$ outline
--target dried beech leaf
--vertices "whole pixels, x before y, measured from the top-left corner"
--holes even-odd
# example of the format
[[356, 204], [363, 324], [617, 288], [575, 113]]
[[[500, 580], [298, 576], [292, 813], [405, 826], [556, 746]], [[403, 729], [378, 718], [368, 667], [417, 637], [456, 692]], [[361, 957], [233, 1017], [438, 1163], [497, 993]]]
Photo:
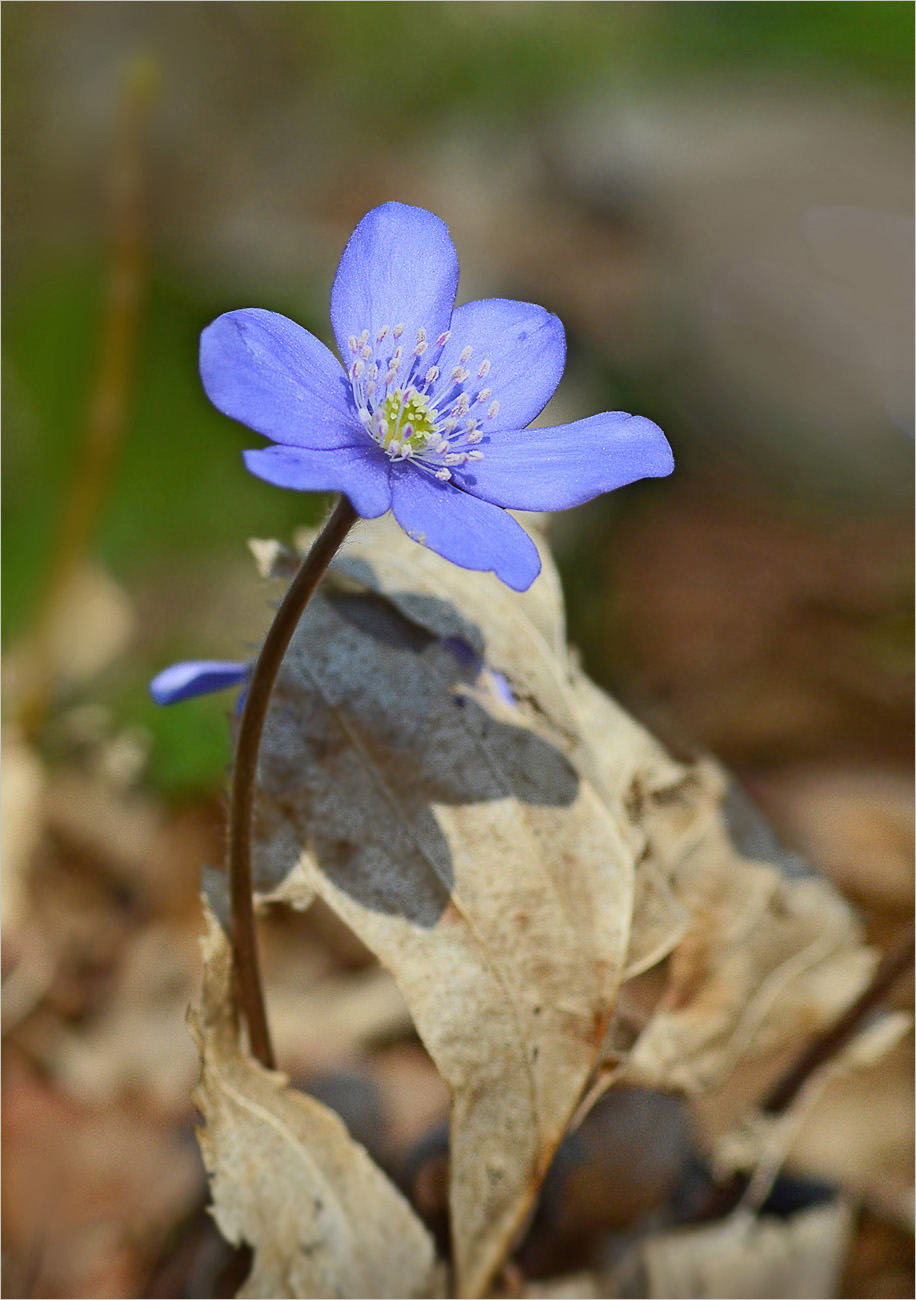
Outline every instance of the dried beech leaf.
[[210, 1178], [215, 1218], [226, 1239], [235, 1244], [246, 1241], [253, 1247], [255, 1262], [239, 1297], [421, 1297], [437, 1293], [434, 1249], [429, 1235], [405, 1200], [347, 1132], [339, 1117], [317, 1101], [288, 1087], [282, 1076], [266, 1070], [240, 1051], [231, 1011], [229, 944], [220, 926], [207, 909], [207, 932], [203, 942], [205, 968], [202, 1004], [191, 1013], [191, 1027], [202, 1056], [201, 1078], [194, 1098], [206, 1121], [198, 1136]]
[[646, 970], [667, 956], [684, 936], [691, 915], [673, 887], [669, 862], [655, 850], [634, 806], [634, 791], [648, 784], [662, 786], [680, 779], [684, 770], [640, 724], [581, 672], [573, 668], [566, 682], [566, 696], [581, 743], [591, 757], [593, 778], [611, 807], [622, 809], [636, 856], [633, 915], [625, 978], [630, 978]]
[[808, 1110], [786, 1158], [790, 1169], [834, 1183], [885, 1219], [912, 1233], [914, 1217], [913, 1185], [914, 1123], [913, 1103], [913, 1040], [907, 1041], [909, 1015], [901, 1012], [888, 1012], [862, 1033], [839, 1055], [833, 1068], [821, 1072], [827, 1076]]
[[526, 593], [513, 592], [495, 578], [444, 564], [434, 553], [407, 543], [399, 529], [388, 521], [378, 521], [387, 528], [387, 536], [358, 531], [334, 567], [388, 598], [400, 611], [438, 637], [481, 638], [488, 660], [507, 680], [517, 698], [525, 701], [566, 739], [577, 767], [601, 795], [636, 857], [635, 895], [625, 976], [629, 978], [665, 957], [685, 931], [688, 913], [670, 888], [667, 876], [645, 852], [645, 836], [629, 814], [627, 800], [636, 777], [650, 771], [657, 780], [672, 779], [683, 770], [666, 753], [661, 745], [614, 701], [571, 665], [567, 647], [562, 587], [548, 549], [535, 531], [542, 560], [542, 574]]
[[545, 548], [543, 577], [525, 594], [513, 593], [493, 577], [451, 567], [383, 521], [351, 538], [301, 625], [280, 676], [262, 753], [257, 862], [260, 889], [269, 897], [303, 908], [318, 892], [394, 973], [421, 1036], [452, 1092], [452, 1218], [460, 1293], [479, 1295], [504, 1255], [596, 1060], [594, 1044], [613, 1007], [618, 984], [669, 957], [662, 1000], [625, 1047], [624, 1078], [698, 1093], [717, 1086], [741, 1061], [815, 1032], [856, 996], [874, 966], [851, 910], [834, 889], [778, 850], [762, 823], [737, 816], [728, 784], [712, 764], [684, 766], [578, 670], [567, 654], [559, 583]]
[[[712, 1158], [717, 1181], [726, 1181], [737, 1171], [754, 1172], [753, 1203], [759, 1206], [783, 1165], [790, 1164], [829, 1183], [842, 1186], [846, 1193], [876, 1201], [886, 1213], [897, 1193], [897, 1207], [912, 1196], [912, 1121], [911, 1092], [894, 1067], [900, 1063], [887, 1059], [912, 1027], [912, 1018], [904, 1012], [889, 1012], [877, 1018], [817, 1071], [787, 1112], [772, 1114], [753, 1109], [743, 1114], [736, 1127], [715, 1141]], [[858, 1118], [866, 1112], [881, 1121], [863, 1125]], [[852, 1091], [857, 1104], [843, 1104]], [[880, 1060], [883, 1064], [880, 1073], [873, 1069]]]
[[253, 538], [248, 541], [249, 549], [255, 561], [258, 571], [262, 578], [291, 580], [298, 567], [298, 560], [293, 552], [275, 539], [261, 539]]
[[93, 677], [121, 654], [129, 642], [134, 626], [134, 610], [128, 595], [104, 568], [96, 564], [84, 564], [74, 574], [59, 597], [49, 622], [46, 650], [55, 671], [70, 681], [83, 681]]
[[813, 875], [791, 877], [774, 864], [747, 860], [734, 848], [724, 817], [725, 782], [712, 764], [686, 770], [676, 783], [642, 787], [638, 812], [652, 851], [668, 868], [672, 889], [691, 915], [691, 923], [670, 959], [667, 988], [652, 1019], [634, 1045], [626, 1070], [629, 1077], [695, 1092], [718, 1087], [742, 1059], [799, 1042], [830, 1023], [861, 991], [874, 969], [876, 954], [862, 944], [862, 932], [851, 908], [829, 883]]
[[566, 695], [555, 575], [547, 563], [544, 590], [519, 596], [486, 575], [468, 575], [381, 526], [369, 545], [356, 541], [301, 621], [278, 680], [262, 747], [256, 862], [260, 887], [293, 906], [317, 892], [394, 973], [423, 1041], [451, 1090], [451, 1195], [456, 1272], [461, 1295], [480, 1295], [510, 1245], [597, 1060], [626, 957], [632, 904], [634, 848], [622, 810], [612, 808], [591, 782]]
[[647, 969], [656, 958], [671, 952], [665, 993], [630, 1050], [621, 1077], [652, 1086], [675, 1087], [695, 1094], [719, 1087], [742, 1060], [797, 1043], [828, 1025], [860, 993], [875, 966], [876, 954], [866, 947], [854, 911], [830, 883], [814, 874], [800, 859], [781, 850], [766, 825], [711, 761], [689, 766], [674, 761], [649, 733], [579, 672], [574, 672], [569, 691], [575, 718], [608, 792], [624, 803], [643, 848], [638, 862], [628, 974]]
[[9, 936], [21, 925], [27, 912], [27, 880], [32, 857], [40, 839], [43, 826], [43, 800], [45, 780], [42, 764], [29, 746], [12, 732], [3, 735], [2, 750], [2, 814], [0, 818], [3, 869], [0, 878], [2, 893], [2, 920], [4, 936]]
[[528, 1282], [521, 1294], [523, 1300], [596, 1300], [609, 1294], [601, 1277], [593, 1272], [583, 1272], [563, 1276]]
[[772, 847], [772, 838], [742, 820], [742, 838], [758, 852], [765, 851], [778, 862], [749, 860], [735, 845], [728, 818], [734, 801], [725, 777], [711, 762], [688, 766], [675, 762], [649, 734], [582, 675], [576, 675], [571, 686], [577, 721], [607, 783], [627, 807], [645, 847], [636, 871], [637, 889], [629, 966], [645, 970], [654, 954], [672, 951], [666, 990], [652, 1017], [633, 1045], [622, 1074], [631, 1081], [699, 1093], [719, 1086], [741, 1060], [800, 1040], [830, 1023], [867, 983], [877, 956], [862, 944], [862, 931], [849, 905], [828, 882]]
[[797, 1213], [787, 1220], [735, 1215], [712, 1225], [648, 1237], [640, 1248], [647, 1286], [638, 1293], [659, 1300], [715, 1300], [722, 1297], [771, 1297], [776, 1300], [819, 1300], [836, 1294], [848, 1245], [852, 1219], [850, 1208], [839, 1200]]
[[195, 1053], [183, 1025], [185, 1011], [199, 977], [199, 956], [193, 934], [183, 927], [158, 922], [140, 932], [127, 951], [105, 1005], [89, 1024], [66, 1027], [49, 1041], [47, 1067], [72, 1096], [97, 1107], [115, 1104], [121, 1096], [133, 1093], [146, 1096], [162, 1111], [183, 1114], [196, 1071]]

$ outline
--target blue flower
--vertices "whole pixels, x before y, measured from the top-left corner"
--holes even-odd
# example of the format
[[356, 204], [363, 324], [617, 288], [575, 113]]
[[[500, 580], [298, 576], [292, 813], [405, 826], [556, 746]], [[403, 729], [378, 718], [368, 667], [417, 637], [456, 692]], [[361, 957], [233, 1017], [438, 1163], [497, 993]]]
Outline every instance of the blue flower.
[[155, 702], [161, 705], [174, 703], [199, 695], [213, 692], [246, 682], [252, 667], [249, 662], [203, 661], [187, 661], [174, 664], [160, 672], [150, 683], [149, 690]]
[[645, 418], [612, 411], [551, 428], [526, 429], [556, 390], [565, 365], [565, 336], [559, 319], [537, 305], [492, 298], [453, 307], [460, 268], [445, 223], [424, 209], [391, 202], [370, 211], [355, 228], [341, 259], [331, 292], [330, 317], [345, 369], [319, 340], [284, 316], [254, 307], [223, 314], [202, 332], [199, 367], [206, 394], [219, 410], [271, 440], [273, 447], [243, 453], [248, 470], [275, 485], [305, 491], [341, 491], [359, 516], [372, 519], [390, 510], [409, 537], [465, 568], [494, 571], [509, 587], [524, 591], [539, 573], [540, 561], [532, 539], [505, 510], [563, 510], [641, 478], [667, 475], [673, 469], [673, 456], [661, 429]]

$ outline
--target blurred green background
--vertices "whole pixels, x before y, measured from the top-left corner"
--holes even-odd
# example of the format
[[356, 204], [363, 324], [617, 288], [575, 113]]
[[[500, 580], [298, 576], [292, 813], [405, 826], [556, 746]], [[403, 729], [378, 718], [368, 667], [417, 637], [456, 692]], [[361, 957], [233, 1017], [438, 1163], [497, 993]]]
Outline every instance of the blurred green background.
[[246, 475], [238, 452], [261, 441], [208, 407], [195, 373], [198, 332], [220, 311], [253, 304], [285, 312], [330, 342], [326, 303], [337, 259], [351, 229], [368, 208], [391, 197], [432, 208], [448, 222], [463, 266], [459, 298], [512, 295], [558, 312], [569, 333], [569, 369], [545, 422], [621, 407], [650, 416], [665, 427], [679, 466], [670, 480], [639, 485], [557, 520], [554, 536], [569, 599], [571, 632], [591, 672], [675, 742], [710, 746], [741, 768], [828, 755], [901, 759], [910, 746], [912, 395], [912, 5], [901, 3], [18, 4], [4, 8], [4, 631], [7, 711], [17, 708], [96, 389], [122, 169], [140, 193], [135, 284], [141, 294], [137, 353], [121, 435], [88, 550], [113, 581], [64, 619], [64, 647], [101, 637], [74, 666], [58, 654], [39, 741], [50, 758], [125, 736], [130, 778], [180, 800], [220, 789], [228, 756], [224, 696], [157, 711], [145, 692], [150, 675], [178, 657], [245, 657], [270, 615], [244, 545], [249, 536], [281, 536], [318, 518], [325, 503], [275, 489]]

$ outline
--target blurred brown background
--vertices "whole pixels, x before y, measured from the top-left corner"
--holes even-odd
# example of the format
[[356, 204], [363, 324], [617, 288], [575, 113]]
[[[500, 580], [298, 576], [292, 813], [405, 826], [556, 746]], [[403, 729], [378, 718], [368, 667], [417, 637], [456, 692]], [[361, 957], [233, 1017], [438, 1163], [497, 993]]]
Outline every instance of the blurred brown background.
[[[281, 310], [329, 341], [328, 288], [346, 236], [366, 209], [391, 197], [432, 208], [448, 222], [463, 266], [459, 297], [511, 296], [543, 303], [565, 321], [569, 368], [544, 423], [622, 407], [659, 421], [676, 451], [677, 471], [555, 519], [553, 535], [568, 597], [570, 632], [591, 674], [682, 753], [710, 749], [737, 771], [781, 834], [862, 906], [873, 939], [889, 944], [911, 909], [912, 565], [912, 7], [896, 3], [574, 3], [18, 4], [4, 7], [4, 802], [5, 1238], [8, 1295], [135, 1295], [201, 1185], [187, 1092], [195, 1067], [182, 1016], [195, 985], [198, 865], [219, 860], [227, 732], [223, 697], [157, 710], [145, 692], [150, 675], [178, 657], [245, 657], [270, 617], [244, 543], [316, 520], [325, 505], [247, 477], [238, 452], [258, 441], [208, 407], [195, 373], [198, 331], [220, 311], [250, 305]], [[372, 1054], [371, 1074], [396, 1147], [441, 1113], [444, 1099], [417, 1043], [366, 1032], [358, 1010], [340, 1012], [340, 1041], [302, 1029], [317, 1005], [362, 1006], [351, 982], [375, 978], [366, 955], [330, 922], [314, 918], [293, 933], [278, 926], [269, 955], [288, 1066], [307, 1078]], [[908, 1240], [900, 1225], [908, 1178], [888, 1154], [907, 1145], [907, 1075], [902, 1061], [877, 1162], [895, 1210], [874, 1225], [849, 1294], [908, 1295]]]

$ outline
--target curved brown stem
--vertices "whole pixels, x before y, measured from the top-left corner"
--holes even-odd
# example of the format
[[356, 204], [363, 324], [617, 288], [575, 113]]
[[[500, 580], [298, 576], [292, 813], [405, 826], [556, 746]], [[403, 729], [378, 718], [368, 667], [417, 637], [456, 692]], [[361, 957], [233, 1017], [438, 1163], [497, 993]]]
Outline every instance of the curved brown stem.
[[232, 940], [236, 997], [247, 1025], [251, 1053], [264, 1065], [273, 1069], [275, 1060], [269, 1032], [259, 969], [253, 903], [251, 860], [251, 824], [260, 741], [273, 687], [284, 655], [305, 608], [330, 563], [358, 517], [346, 497], [342, 497], [302, 563], [271, 624], [251, 676], [239, 726], [231, 786], [228, 861]]

